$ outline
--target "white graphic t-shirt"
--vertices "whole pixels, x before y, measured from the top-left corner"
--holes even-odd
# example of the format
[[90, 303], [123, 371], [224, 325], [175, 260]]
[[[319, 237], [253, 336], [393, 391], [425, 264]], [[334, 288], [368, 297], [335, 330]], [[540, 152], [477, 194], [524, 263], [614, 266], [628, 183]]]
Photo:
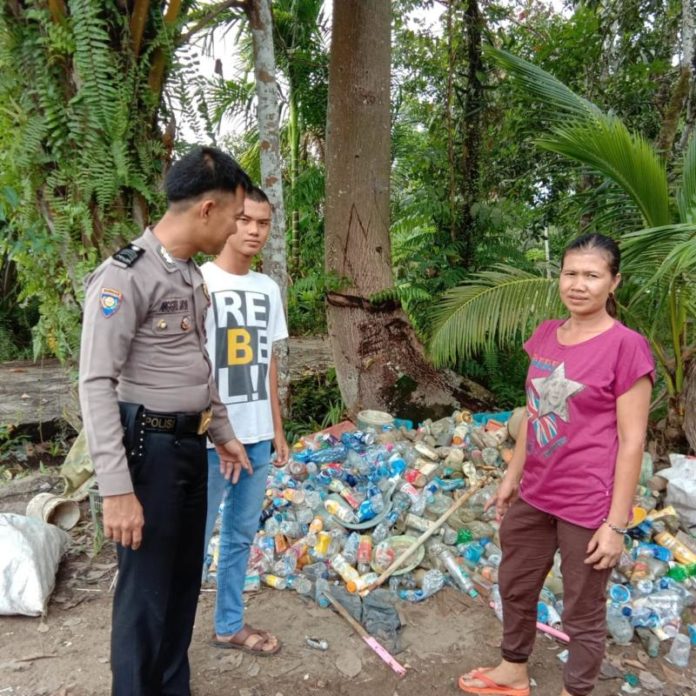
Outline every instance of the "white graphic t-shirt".
[[252, 271], [242, 276], [228, 273], [211, 261], [200, 267], [210, 293], [211, 303], [206, 316], [207, 349], [213, 365], [216, 383], [221, 400], [225, 404], [237, 437], [244, 445], [272, 439], [274, 434], [270, 397], [269, 372], [273, 342], [287, 338], [288, 332], [279, 287], [269, 276]]

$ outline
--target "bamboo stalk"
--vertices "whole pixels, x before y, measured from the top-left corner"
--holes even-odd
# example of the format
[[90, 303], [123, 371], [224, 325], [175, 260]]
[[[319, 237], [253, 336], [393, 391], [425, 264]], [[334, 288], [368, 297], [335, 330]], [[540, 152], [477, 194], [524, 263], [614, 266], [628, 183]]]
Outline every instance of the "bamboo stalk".
[[378, 587], [386, 580], [407, 560], [414, 554], [417, 549], [439, 529], [454, 512], [458, 509], [478, 490], [487, 485], [490, 481], [490, 477], [486, 477], [467, 490], [468, 491], [452, 504], [449, 509], [440, 516], [429, 529], [424, 532], [409, 548], [402, 552], [382, 574], [370, 585], [361, 592], [361, 596], [366, 596], [369, 592]]

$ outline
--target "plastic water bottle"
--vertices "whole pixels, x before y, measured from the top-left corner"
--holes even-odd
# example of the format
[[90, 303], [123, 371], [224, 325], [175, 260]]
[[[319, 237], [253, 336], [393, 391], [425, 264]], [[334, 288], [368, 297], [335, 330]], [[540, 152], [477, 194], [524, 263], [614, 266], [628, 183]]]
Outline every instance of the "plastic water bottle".
[[421, 588], [415, 589], [403, 589], [399, 590], [398, 594], [400, 598], [408, 601], [415, 602], [421, 601], [433, 595], [441, 589], [444, 585], [445, 578], [441, 571], [435, 569], [431, 569], [424, 575]]
[[357, 561], [358, 550], [360, 541], [360, 535], [356, 532], [352, 532], [347, 538], [344, 544], [341, 552], [343, 556], [348, 562], [349, 564], [354, 565]]
[[683, 634], [677, 634], [673, 640], [666, 658], [668, 661], [677, 666], [683, 668], [687, 667], [689, 662], [691, 645], [690, 642], [689, 637]]
[[297, 561], [294, 556], [285, 554], [275, 561], [272, 568], [272, 574], [281, 578], [286, 578], [294, 573], [297, 565]]
[[390, 531], [390, 526], [385, 519], [375, 527], [375, 528], [372, 534], [373, 543], [378, 544], [388, 538]]
[[375, 517], [384, 509], [385, 505], [384, 499], [380, 492], [379, 494], [374, 495], [361, 503], [357, 511], [357, 515], [359, 522], [367, 521]]
[[286, 589], [287, 585], [286, 579], [272, 574], [264, 574], [261, 578], [266, 585], [275, 589], [282, 590]]
[[330, 588], [329, 582], [324, 578], [319, 577], [316, 581], [314, 591], [315, 589], [315, 602], [320, 606], [325, 608], [329, 606], [330, 603], [325, 594]]
[[470, 578], [465, 574], [448, 548], [441, 544], [435, 544], [432, 548], [433, 554], [437, 556], [446, 568], [451, 578], [458, 587], [464, 592], [474, 598], [478, 596], [478, 592], [475, 588]]
[[620, 608], [615, 605], [610, 604], [607, 613], [607, 629], [612, 638], [617, 645], [629, 645], [632, 639], [634, 632], [634, 628], [629, 619], [625, 616]]
[[342, 554], [337, 554], [331, 558], [330, 565], [334, 570], [346, 583], [351, 582], [355, 582], [359, 579], [360, 575], [358, 572], [348, 561]]
[[490, 600], [493, 606], [494, 611], [499, 621], [503, 622], [503, 605], [498, 584], [494, 584], [490, 592]]
[[660, 652], [660, 640], [650, 629], [638, 627], [635, 630], [646, 653], [651, 657], [657, 657]]
[[336, 500], [328, 499], [324, 502], [325, 509], [332, 515], [341, 520], [350, 524], [354, 524], [357, 522], [357, 518], [354, 512], [347, 505], [343, 505]]
[[372, 538], [368, 535], [363, 535], [359, 537], [359, 543], [357, 553], [357, 561], [358, 565], [357, 568], [361, 575], [369, 572], [372, 558], [373, 542]]
[[291, 575], [286, 578], [286, 584], [289, 589], [295, 590], [298, 594], [308, 596], [313, 592], [313, 585], [310, 579], [309, 579], [303, 575]]

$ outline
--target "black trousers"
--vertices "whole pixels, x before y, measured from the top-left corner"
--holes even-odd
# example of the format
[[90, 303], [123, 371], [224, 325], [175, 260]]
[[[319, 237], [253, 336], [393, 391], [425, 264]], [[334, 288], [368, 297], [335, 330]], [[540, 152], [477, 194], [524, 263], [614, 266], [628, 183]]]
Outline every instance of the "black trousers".
[[190, 696], [190, 671], [187, 653], [191, 639], [201, 580], [201, 563], [206, 512], [207, 466], [205, 437], [187, 434], [142, 432], [142, 407], [132, 404], [120, 404], [125, 433], [124, 437], [135, 494], [143, 507], [145, 522], [141, 547], [135, 551], [118, 546], [118, 577], [113, 606], [111, 646], [112, 696]]

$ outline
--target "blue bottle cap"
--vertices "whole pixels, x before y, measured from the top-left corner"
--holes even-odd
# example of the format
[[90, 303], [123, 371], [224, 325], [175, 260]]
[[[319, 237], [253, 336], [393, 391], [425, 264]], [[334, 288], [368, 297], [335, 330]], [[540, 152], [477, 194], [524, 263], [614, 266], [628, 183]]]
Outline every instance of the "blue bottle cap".
[[610, 586], [609, 595], [612, 601], [616, 603], [621, 604], [627, 603], [631, 599], [631, 595], [629, 589], [625, 586], [621, 584], [615, 583]]

